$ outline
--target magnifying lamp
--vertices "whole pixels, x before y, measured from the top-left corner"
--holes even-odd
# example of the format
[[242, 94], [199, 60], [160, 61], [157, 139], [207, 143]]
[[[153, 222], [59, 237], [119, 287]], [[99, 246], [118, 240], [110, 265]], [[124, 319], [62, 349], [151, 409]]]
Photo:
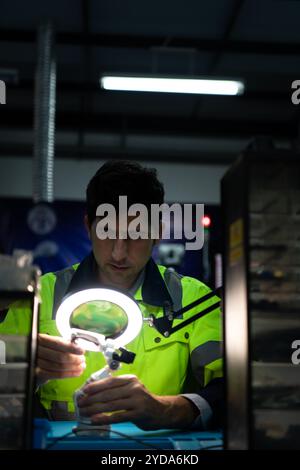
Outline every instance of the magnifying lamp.
[[[70, 340], [75, 342], [86, 350], [102, 352], [106, 361], [106, 366], [92, 374], [82, 387], [74, 393], [74, 401], [76, 414], [79, 424], [77, 430], [89, 430], [97, 427], [92, 424], [90, 419], [80, 416], [80, 409], [77, 404], [80, 397], [84, 396], [83, 387], [89, 383], [100, 380], [110, 375], [112, 371], [119, 369], [121, 362], [132, 363], [136, 354], [126, 351], [125, 346], [133, 340], [139, 333], [142, 327], [143, 321], [145, 321], [162, 335], [168, 337], [189, 324], [220, 307], [221, 303], [219, 298], [215, 297], [219, 290], [212, 291], [177, 311], [173, 311], [172, 305], [167, 303], [164, 307], [164, 315], [159, 317], [152, 315], [148, 318], [143, 318], [141, 311], [135, 300], [127, 295], [113, 289], [95, 288], [76, 292], [64, 299], [57, 312], [56, 323], [58, 330], [64, 339]], [[212, 301], [199, 312], [173, 326], [174, 320], [181, 318], [184, 313], [208, 301]], [[104, 436], [105, 432], [100, 434]]]
[[84, 395], [83, 388], [89, 383], [108, 377], [111, 372], [120, 368], [120, 362], [132, 363], [136, 355], [124, 349], [126, 345], [132, 341], [139, 333], [142, 327], [143, 319], [141, 311], [137, 303], [130, 297], [120, 292], [111, 289], [101, 288], [95, 288], [76, 292], [65, 298], [57, 310], [56, 323], [59, 332], [63, 338], [74, 342], [89, 351], [97, 351], [103, 353], [107, 366], [92, 374], [82, 387], [74, 393], [74, 401], [76, 414], [79, 424], [78, 429], [86, 429], [92, 426], [89, 418], [80, 416], [80, 410], [78, 406], [78, 399]]

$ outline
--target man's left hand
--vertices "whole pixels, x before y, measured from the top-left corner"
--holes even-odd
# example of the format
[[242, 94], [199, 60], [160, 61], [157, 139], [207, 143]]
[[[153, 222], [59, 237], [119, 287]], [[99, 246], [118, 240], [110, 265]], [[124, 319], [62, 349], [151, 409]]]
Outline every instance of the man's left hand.
[[[163, 428], [188, 428], [193, 422], [199, 412], [193, 404], [187, 399], [179, 395], [173, 396], [160, 396], [150, 393], [138, 379], [135, 375], [122, 375], [117, 377], [112, 376], [96, 382], [88, 384], [83, 390], [86, 396], [79, 400], [80, 414], [83, 416], [89, 417], [94, 424], [105, 425], [129, 421], [132, 422], [144, 430], [151, 430]], [[105, 413], [113, 413], [108, 415]]]

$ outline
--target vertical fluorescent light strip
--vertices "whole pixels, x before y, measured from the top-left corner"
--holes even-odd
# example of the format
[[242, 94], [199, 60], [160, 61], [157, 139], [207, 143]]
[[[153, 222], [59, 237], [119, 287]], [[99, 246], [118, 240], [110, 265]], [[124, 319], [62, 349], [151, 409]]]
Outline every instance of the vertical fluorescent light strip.
[[100, 78], [101, 87], [107, 90], [124, 91], [162, 92], [171, 93], [207, 94], [218, 95], [241, 95], [244, 91], [244, 84], [240, 81], [228, 80], [176, 78], [170, 78], [123, 76], [113, 76], [105, 75]]

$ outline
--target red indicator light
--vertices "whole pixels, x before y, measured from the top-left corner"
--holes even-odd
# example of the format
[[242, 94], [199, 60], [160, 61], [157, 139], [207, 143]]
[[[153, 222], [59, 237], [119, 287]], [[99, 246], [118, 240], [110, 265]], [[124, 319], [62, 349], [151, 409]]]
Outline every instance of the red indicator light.
[[211, 223], [211, 221], [210, 217], [205, 215], [202, 219], [202, 222], [203, 226], [207, 228], [210, 227]]

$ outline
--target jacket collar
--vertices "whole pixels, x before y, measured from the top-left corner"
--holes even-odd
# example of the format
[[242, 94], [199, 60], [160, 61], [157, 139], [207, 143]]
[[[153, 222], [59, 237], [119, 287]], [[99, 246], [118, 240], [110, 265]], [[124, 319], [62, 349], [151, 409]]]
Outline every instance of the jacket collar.
[[[141, 291], [141, 298], [137, 299], [154, 306], [163, 306], [167, 303], [172, 304], [172, 299], [162, 276], [157, 265], [151, 257], [145, 267], [145, 274]], [[97, 274], [97, 265], [92, 251], [79, 265], [68, 287], [67, 294], [73, 293], [77, 291], [90, 288], [101, 287]], [[128, 295], [128, 291], [122, 291]]]

